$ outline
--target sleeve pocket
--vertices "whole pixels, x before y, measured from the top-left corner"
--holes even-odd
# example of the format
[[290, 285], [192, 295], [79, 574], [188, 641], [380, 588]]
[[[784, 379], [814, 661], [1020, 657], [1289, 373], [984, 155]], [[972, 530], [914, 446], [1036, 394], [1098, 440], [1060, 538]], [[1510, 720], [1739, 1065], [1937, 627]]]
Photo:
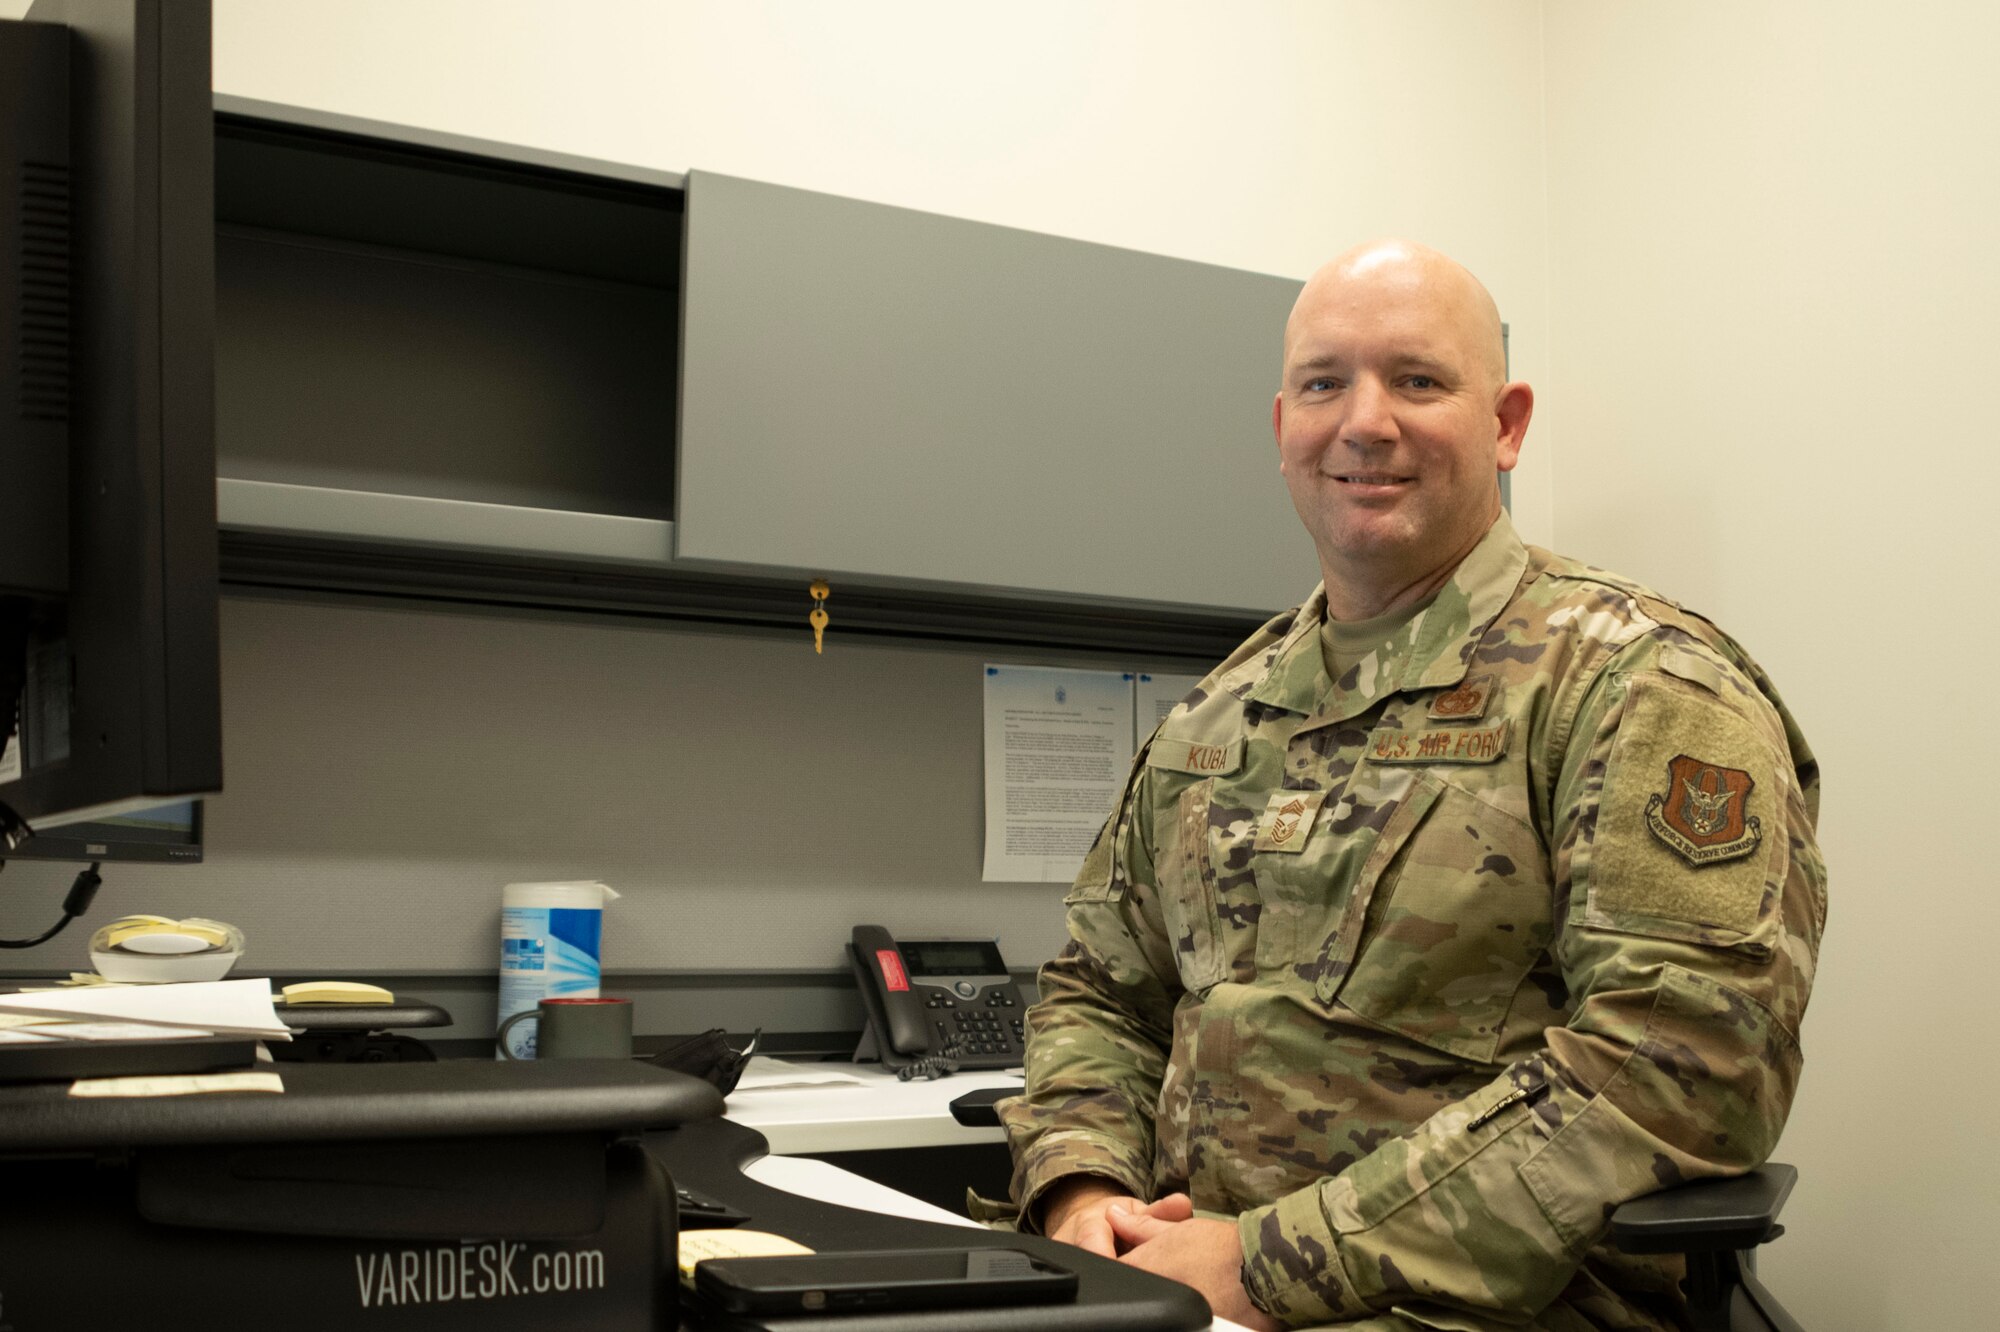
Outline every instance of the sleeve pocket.
[[1114, 877], [1114, 843], [1116, 839], [1119, 814], [1115, 811], [1100, 831], [1085, 859], [1077, 877], [1064, 899], [1066, 905], [1114, 901], [1122, 897], [1123, 882]]

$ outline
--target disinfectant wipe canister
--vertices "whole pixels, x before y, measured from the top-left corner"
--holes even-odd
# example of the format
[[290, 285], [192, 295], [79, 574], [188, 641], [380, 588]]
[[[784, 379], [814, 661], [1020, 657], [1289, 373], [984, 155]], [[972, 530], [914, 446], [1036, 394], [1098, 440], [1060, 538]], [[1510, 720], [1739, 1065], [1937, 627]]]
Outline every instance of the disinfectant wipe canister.
[[[604, 904], [619, 894], [599, 882], [508, 883], [502, 893], [498, 1023], [518, 1012], [534, 1010], [543, 997], [599, 997], [601, 924]], [[536, 1058], [536, 1022], [525, 1021], [516, 1025], [507, 1038], [510, 1053], [517, 1059]]]

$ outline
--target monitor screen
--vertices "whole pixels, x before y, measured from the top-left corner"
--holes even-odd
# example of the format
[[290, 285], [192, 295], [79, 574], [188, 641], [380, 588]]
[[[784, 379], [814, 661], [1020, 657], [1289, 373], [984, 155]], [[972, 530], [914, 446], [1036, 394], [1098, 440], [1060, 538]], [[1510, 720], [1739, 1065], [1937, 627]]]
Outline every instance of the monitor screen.
[[96, 820], [71, 823], [29, 837], [4, 858], [72, 861], [193, 863], [202, 860], [202, 802], [182, 801]]

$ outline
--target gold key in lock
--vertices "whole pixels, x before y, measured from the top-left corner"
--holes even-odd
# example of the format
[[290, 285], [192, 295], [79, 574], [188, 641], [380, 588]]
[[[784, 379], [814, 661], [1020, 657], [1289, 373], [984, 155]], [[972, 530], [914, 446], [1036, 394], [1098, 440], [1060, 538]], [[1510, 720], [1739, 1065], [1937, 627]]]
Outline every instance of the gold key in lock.
[[814, 606], [807, 618], [814, 632], [816, 654], [823, 652], [823, 637], [829, 618], [824, 606], [825, 600], [831, 591], [824, 580], [814, 581], [810, 589], [815, 601]]

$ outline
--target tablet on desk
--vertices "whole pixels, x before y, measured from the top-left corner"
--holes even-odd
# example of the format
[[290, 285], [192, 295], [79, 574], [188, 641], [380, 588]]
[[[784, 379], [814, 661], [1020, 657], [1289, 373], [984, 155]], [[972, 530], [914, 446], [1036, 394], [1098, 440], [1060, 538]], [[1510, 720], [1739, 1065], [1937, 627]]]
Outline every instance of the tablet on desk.
[[732, 1314], [783, 1314], [942, 1309], [1072, 1301], [1079, 1281], [1074, 1272], [1020, 1249], [982, 1248], [969, 1249], [891, 1250], [715, 1259], [698, 1263], [694, 1273], [697, 1292], [719, 1309]]

